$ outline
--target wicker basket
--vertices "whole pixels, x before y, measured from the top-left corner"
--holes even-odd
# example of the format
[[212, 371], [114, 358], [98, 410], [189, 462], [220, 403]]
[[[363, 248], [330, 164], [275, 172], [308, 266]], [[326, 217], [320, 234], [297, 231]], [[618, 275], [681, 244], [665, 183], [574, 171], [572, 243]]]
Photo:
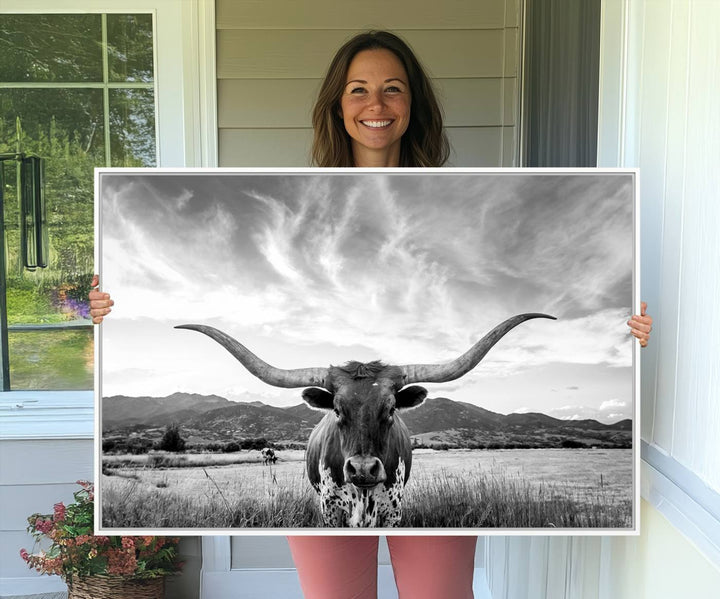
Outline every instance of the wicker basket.
[[91, 576], [82, 579], [78, 578], [68, 584], [68, 599], [164, 599], [164, 577], [148, 579], [134, 579], [117, 576]]

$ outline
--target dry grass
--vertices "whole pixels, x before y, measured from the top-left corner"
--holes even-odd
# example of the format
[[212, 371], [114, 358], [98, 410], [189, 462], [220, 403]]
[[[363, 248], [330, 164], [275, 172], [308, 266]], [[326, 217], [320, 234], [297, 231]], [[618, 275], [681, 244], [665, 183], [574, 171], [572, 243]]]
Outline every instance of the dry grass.
[[297, 485], [279, 486], [271, 482], [261, 498], [253, 490], [244, 492], [240, 484], [235, 489], [225, 488], [214, 480], [210, 473], [204, 472], [207, 483], [201, 494], [183, 493], [183, 486], [191, 487], [195, 484], [182, 485], [164, 479], [150, 486], [147, 482], [125, 479], [105, 481], [102, 498], [104, 526], [118, 528], [268, 528], [316, 527], [321, 525], [316, 494], [305, 480], [297, 480]]
[[[205, 467], [183, 462], [174, 470], [163, 458], [152, 458], [144, 466], [131, 468], [117, 467], [107, 471], [117, 476], [103, 476], [102, 490], [103, 524], [108, 528], [312, 528], [322, 526], [317, 496], [307, 481], [302, 462], [295, 460], [268, 466], [240, 461], [232, 465]], [[460, 472], [442, 468], [416, 469], [406, 489], [401, 526], [417, 528], [625, 528], [631, 526], [632, 505], [624, 493], [619, 493], [603, 483], [576, 485], [529, 481], [522, 477], [509, 475], [504, 468], [483, 469], [477, 467]]]

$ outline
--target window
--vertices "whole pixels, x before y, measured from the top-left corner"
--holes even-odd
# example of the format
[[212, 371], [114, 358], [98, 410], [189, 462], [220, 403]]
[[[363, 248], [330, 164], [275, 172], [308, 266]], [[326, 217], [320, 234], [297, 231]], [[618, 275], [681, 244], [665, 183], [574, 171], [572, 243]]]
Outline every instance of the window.
[[[3, 15], [0, 25], [0, 145], [4, 203], [4, 243], [6, 250], [7, 322], [9, 377], [4, 389], [91, 389], [93, 385], [93, 334], [86, 300], [93, 271], [93, 167], [98, 166], [156, 166], [157, 160], [153, 26], [153, 14], [25, 14]], [[25, 268], [20, 253], [20, 219], [16, 177], [17, 163], [14, 156], [31, 154], [44, 158], [45, 203], [49, 251], [47, 268]]]

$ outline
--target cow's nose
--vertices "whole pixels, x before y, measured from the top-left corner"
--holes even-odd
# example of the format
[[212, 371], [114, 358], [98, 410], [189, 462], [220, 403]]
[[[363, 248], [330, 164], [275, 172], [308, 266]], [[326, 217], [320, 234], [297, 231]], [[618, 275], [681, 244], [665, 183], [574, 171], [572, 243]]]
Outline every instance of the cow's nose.
[[367, 487], [374, 486], [386, 480], [386, 475], [384, 467], [381, 460], [377, 457], [356, 455], [349, 458], [345, 461], [344, 468], [344, 475], [346, 481], [360, 487]]

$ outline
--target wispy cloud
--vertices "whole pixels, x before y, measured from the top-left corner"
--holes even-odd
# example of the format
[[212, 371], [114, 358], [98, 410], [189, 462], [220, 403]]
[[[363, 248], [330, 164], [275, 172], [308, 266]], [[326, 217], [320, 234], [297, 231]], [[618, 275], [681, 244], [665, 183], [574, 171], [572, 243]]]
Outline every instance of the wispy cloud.
[[632, 418], [632, 409], [629, 402], [613, 399], [603, 402], [599, 408], [595, 408], [585, 405], [566, 405], [548, 410], [548, 414], [554, 417], [565, 420], [575, 420], [594, 419], [604, 423], [614, 423], [620, 420]]
[[[176, 357], [180, 347], [172, 333], [174, 323], [204, 322], [229, 331], [269, 360], [296, 354], [311, 365], [380, 358], [393, 363], [438, 362], [456, 358], [503, 319], [521, 312], [546, 312], [558, 317], [558, 321], [536, 320], [524, 323], [501, 340], [484, 359], [482, 368], [467, 375], [458, 388], [492, 377], [510, 377], [539, 365], [557, 363], [628, 367], [632, 342], [625, 327], [630, 301], [631, 238], [628, 195], [625, 185], [599, 177], [554, 178], [385, 175], [210, 176], [182, 175], [117, 177], [103, 191], [103, 281], [117, 302], [106, 329], [108, 344], [122, 345], [123, 331], [139, 330], [123, 323], [157, 323], [157, 335], [165, 336], [165, 351]], [[156, 379], [172, 383], [182, 359], [163, 362], [172, 376], [157, 373]], [[131, 360], [131, 350], [117, 360]], [[555, 388], [566, 389], [563, 380]]]

